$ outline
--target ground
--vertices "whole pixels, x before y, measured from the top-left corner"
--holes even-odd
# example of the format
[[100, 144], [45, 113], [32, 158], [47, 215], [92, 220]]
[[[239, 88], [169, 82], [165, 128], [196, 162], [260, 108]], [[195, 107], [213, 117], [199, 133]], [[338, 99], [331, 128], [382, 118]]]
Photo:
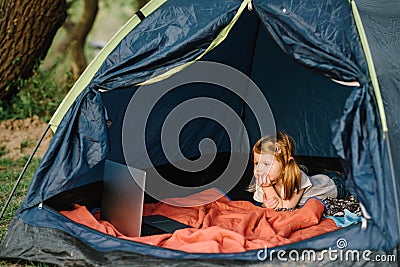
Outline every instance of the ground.
[[[36, 115], [31, 118], [14, 120], [8, 120], [0, 122], [0, 157], [5, 157], [13, 159], [17, 159], [31, 154], [38, 141], [47, 127], [47, 123], [41, 120]], [[49, 145], [52, 135], [50, 128], [34, 156], [36, 157], [42, 158]]]
[[[31, 154], [37, 143], [47, 126], [47, 123], [34, 116], [35, 117], [22, 120], [9, 120], [0, 122], [0, 158], [2, 159], [0, 163], [0, 211], [5, 207], [6, 200], [9, 196], [26, 161], [23, 157]], [[3, 238], [17, 208], [21, 205], [34, 172], [38, 165], [38, 160], [34, 160], [30, 165], [17, 187], [3, 217], [0, 220], [0, 243]], [[52, 135], [51, 129], [49, 130], [35, 155], [35, 158], [42, 158], [49, 145]], [[25, 263], [18, 264], [0, 260], [0, 267], [7, 266], [17, 267], [40, 266], [49, 266], [44, 264], [37, 265], [33, 264]]]

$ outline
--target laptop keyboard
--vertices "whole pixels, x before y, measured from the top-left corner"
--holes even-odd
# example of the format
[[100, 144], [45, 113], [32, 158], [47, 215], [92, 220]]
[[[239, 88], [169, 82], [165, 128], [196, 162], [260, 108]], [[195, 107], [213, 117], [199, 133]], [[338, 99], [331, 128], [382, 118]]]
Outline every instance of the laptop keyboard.
[[145, 223], [142, 223], [141, 230], [141, 236], [148, 236], [161, 234], [165, 234], [166, 232], [160, 229], [154, 227]]

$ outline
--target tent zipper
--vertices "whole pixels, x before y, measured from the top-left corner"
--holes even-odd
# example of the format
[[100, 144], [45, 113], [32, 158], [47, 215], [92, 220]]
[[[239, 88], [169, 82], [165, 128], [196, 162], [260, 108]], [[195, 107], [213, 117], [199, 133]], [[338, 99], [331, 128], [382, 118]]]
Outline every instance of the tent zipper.
[[248, 2], [247, 6], [249, 11], [252, 11], [253, 9], [253, 7], [252, 0], [248, 0]]

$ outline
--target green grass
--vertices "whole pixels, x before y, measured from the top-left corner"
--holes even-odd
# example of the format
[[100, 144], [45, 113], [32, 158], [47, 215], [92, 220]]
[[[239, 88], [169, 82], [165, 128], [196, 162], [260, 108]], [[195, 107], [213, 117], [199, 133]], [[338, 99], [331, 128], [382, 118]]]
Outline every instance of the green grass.
[[0, 158], [4, 155], [8, 153], [8, 152], [5, 145], [1, 145], [0, 143]]
[[[3, 217], [0, 222], [0, 241], [4, 238], [9, 225], [14, 216], [15, 213], [23, 201], [32, 178], [37, 168], [40, 161], [39, 159], [33, 159], [19, 184]], [[0, 211], [2, 210], [18, 178], [24, 166], [27, 161], [28, 157], [24, 157], [18, 160], [13, 160], [8, 158], [4, 158], [0, 157]], [[35, 266], [25, 263], [22, 265], [18, 265], [9, 263], [5, 261], [0, 261], [0, 266]]]

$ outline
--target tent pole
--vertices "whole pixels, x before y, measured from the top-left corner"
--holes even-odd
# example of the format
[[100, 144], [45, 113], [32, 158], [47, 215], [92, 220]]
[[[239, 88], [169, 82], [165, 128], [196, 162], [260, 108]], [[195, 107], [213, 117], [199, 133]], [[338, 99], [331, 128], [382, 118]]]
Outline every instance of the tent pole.
[[50, 124], [48, 124], [46, 128], [42, 134], [35, 147], [33, 151], [25, 164], [25, 165], [18, 178], [8, 198], [5, 205], [2, 210], [0, 216], [0, 222], [6, 210], [20, 182], [35, 154], [39, 146], [43, 140], [46, 134], [50, 127]]
[[368, 43], [367, 37], [364, 29], [360, 15], [358, 11], [357, 6], [355, 0], [350, 0], [350, 2], [355, 23], [359, 36], [364, 53], [371, 81], [375, 96], [379, 114], [380, 114], [380, 118], [383, 132], [387, 134], [388, 130], [386, 116], [384, 109], [384, 106], [380, 90], [377, 76], [373, 60], [370, 49]]

